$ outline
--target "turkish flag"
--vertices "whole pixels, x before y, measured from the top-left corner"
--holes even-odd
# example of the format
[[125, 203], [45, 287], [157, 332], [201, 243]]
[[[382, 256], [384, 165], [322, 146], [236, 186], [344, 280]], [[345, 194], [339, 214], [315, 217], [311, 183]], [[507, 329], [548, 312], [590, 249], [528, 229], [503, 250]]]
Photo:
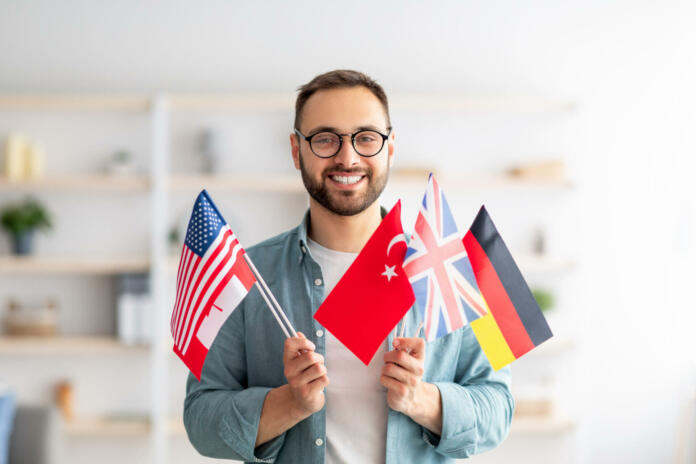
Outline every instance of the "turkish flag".
[[414, 303], [415, 299], [414, 293], [402, 266], [407, 247], [401, 221], [400, 200], [384, 218], [355, 260], [313, 316], [367, 366], [380, 345], [389, 333]]

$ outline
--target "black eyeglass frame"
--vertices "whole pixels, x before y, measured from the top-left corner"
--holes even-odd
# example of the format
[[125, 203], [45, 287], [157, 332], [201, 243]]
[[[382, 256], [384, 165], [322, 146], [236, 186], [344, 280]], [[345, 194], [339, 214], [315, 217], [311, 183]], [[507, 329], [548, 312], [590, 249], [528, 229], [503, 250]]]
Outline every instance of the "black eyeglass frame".
[[[370, 129], [363, 129], [351, 134], [340, 134], [336, 132], [328, 130], [322, 130], [309, 136], [302, 134], [298, 129], [294, 129], [294, 132], [304, 140], [307, 141], [313, 154], [319, 158], [326, 159], [336, 156], [341, 151], [344, 136], [351, 136], [351, 144], [353, 148], [359, 156], [367, 158], [375, 156], [381, 152], [387, 139], [391, 135], [392, 127], [390, 126], [386, 135], [378, 131]], [[335, 153], [329, 156], [322, 156], [318, 154], [313, 150], [311, 142], [312, 138], [320, 134], [328, 132], [338, 136], [339, 140], [338, 148]], [[382, 138], [382, 144], [379, 150], [372, 155], [364, 155], [358, 151], [355, 145], [355, 139], [357, 135], [364, 132], [373, 132], [380, 135]]]

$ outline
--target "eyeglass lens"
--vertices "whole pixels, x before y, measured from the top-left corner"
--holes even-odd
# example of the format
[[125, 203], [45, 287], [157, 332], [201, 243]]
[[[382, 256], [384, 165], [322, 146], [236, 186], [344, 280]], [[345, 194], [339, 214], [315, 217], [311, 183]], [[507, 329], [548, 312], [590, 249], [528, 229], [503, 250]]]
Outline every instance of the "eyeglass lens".
[[[363, 131], [356, 134], [353, 140], [353, 146], [357, 153], [363, 156], [374, 156], [381, 150], [384, 143], [384, 138], [380, 133], [373, 131]], [[311, 140], [311, 148], [316, 155], [323, 157], [329, 157], [335, 155], [338, 151], [341, 143], [341, 139], [339, 135], [331, 132], [322, 132], [313, 136]]]

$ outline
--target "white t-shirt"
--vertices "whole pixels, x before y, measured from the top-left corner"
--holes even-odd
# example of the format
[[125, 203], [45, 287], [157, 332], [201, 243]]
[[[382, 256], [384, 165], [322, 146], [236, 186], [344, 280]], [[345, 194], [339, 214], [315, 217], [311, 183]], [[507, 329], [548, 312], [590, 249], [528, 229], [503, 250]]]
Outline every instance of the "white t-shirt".
[[[383, 364], [383, 356], [386, 351], [386, 340], [381, 346], [367, 367], [337, 339], [326, 330], [326, 351], [325, 362], [330, 383], [326, 389], [326, 462], [330, 464], [349, 463], [381, 463], [385, 462], [386, 444], [386, 433], [388, 410], [386, 399], [386, 390], [379, 381]], [[308, 238], [308, 246], [311, 254], [322, 270], [326, 297], [356, 258], [358, 254], [333, 251], [322, 246]]]

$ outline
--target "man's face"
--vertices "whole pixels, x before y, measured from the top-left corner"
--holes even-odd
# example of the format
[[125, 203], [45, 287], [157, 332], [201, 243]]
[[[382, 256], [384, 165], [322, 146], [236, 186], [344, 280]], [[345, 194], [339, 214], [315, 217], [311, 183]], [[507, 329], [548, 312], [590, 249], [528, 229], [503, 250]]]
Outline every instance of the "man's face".
[[[393, 154], [393, 143], [394, 137], [392, 133], [378, 154], [368, 158], [358, 155], [351, 144], [350, 137], [343, 137], [342, 144], [339, 152], [331, 158], [319, 158], [312, 152], [308, 142], [291, 134], [292, 153], [296, 168], [300, 170], [304, 184], [312, 199], [331, 212], [343, 216], [351, 216], [362, 212], [375, 202], [385, 187]], [[350, 134], [367, 128], [386, 134], [388, 130], [386, 116], [379, 99], [365, 87], [319, 90], [308, 99], [303, 110], [300, 132], [308, 137], [322, 130], [329, 130], [341, 134]]]

